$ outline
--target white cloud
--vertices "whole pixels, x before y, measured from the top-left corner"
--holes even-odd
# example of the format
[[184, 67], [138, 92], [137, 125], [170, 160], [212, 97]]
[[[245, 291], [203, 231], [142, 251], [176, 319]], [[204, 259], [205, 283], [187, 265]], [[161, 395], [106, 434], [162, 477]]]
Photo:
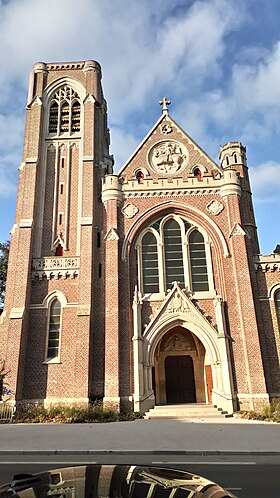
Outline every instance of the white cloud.
[[192, 101], [187, 101], [185, 105], [190, 108], [198, 123], [200, 134], [207, 134], [212, 123], [225, 133], [229, 130], [247, 143], [257, 140], [263, 142], [272, 134], [280, 134], [280, 122], [279, 118], [280, 106], [280, 41], [270, 51], [264, 50], [258, 62], [252, 61], [246, 64], [234, 65], [228, 85], [224, 87], [220, 86], [210, 91], [206, 91], [200, 95], [200, 100]]
[[225, 48], [224, 38], [227, 33], [235, 29], [242, 19], [242, 13], [236, 16], [232, 1], [218, 0], [192, 2], [191, 6], [180, 11], [180, 15], [176, 15], [176, 6], [180, 6], [180, 2], [173, 2], [172, 7], [167, 0], [152, 2], [146, 0], [142, 2], [122, 0], [109, 1], [81, 0], [78, 7], [75, 0], [50, 0], [46, 3], [42, 0], [16, 0], [0, 7], [1, 52], [0, 57], [2, 69], [1, 81], [3, 85], [9, 78], [19, 81], [23, 76], [25, 86], [27, 74], [37, 60], [51, 61], [95, 58], [101, 62], [106, 76], [107, 97], [111, 104], [111, 113], [123, 121], [125, 113], [142, 105], [151, 89], [170, 83], [182, 89], [190, 82], [191, 71], [196, 85], [203, 82], [202, 78], [218, 71], [217, 60], [223, 55]]
[[154, 89], [169, 86], [171, 94], [186, 92], [188, 88], [202, 87], [205, 78], [209, 79], [217, 78], [220, 72], [218, 63], [226, 49], [225, 36], [243, 22], [242, 8], [237, 16], [233, 0], [192, 1], [189, 7], [182, 8], [182, 3], [178, 0], [171, 4], [166, 0], [149, 1], [123, 0], [102, 0], [80, 0], [78, 8], [75, 0], [50, 0], [46, 3], [42, 0], [15, 0], [0, 7], [1, 52], [0, 59], [2, 69], [0, 77], [0, 92], [8, 92], [7, 81], [21, 83], [26, 88], [28, 74], [37, 60], [51, 61], [95, 58], [101, 62], [105, 76], [104, 80], [105, 94], [110, 104], [110, 112], [113, 122], [124, 122], [126, 114], [140, 108]]
[[[171, 113], [182, 127], [216, 159], [220, 144], [237, 139], [250, 144], [265, 142], [274, 133], [280, 133], [280, 43], [252, 45], [248, 36], [243, 47], [242, 28], [249, 17], [251, 28], [254, 22], [249, 0], [164, 0], [82, 0], [78, 3], [74, 0], [15, 0], [8, 2], [0, 0], [1, 63], [0, 84], [0, 196], [14, 195], [22, 140], [23, 112], [27, 91], [29, 71], [38, 59], [46, 62], [95, 59], [102, 64], [104, 92], [108, 103], [112, 140], [111, 151], [115, 154], [117, 172], [153, 124], [155, 114], [151, 109], [164, 94], [172, 100]], [[279, 165], [267, 162], [250, 170], [254, 189], [258, 199], [275, 199], [279, 185]], [[16, 104], [21, 100], [21, 108]]]
[[0, 179], [1, 177], [0, 186], [0, 197], [8, 198], [16, 193], [17, 175], [17, 169], [20, 163], [21, 154], [22, 136], [23, 132], [22, 125], [23, 125], [22, 121], [19, 117], [11, 115], [0, 115]]
[[263, 163], [256, 167], [250, 169], [250, 176], [252, 189], [256, 202], [261, 203], [270, 203], [277, 202], [279, 205], [280, 178], [280, 164], [272, 161], [267, 162]]
[[21, 143], [23, 132], [23, 123], [21, 118], [17, 116], [9, 114], [5, 115], [0, 113], [0, 149], [2, 152], [6, 150], [12, 150], [21, 148]]
[[134, 151], [138, 145], [139, 141], [133, 135], [128, 133], [121, 128], [117, 127], [113, 127], [111, 131], [113, 132], [112, 134], [113, 140], [111, 146], [111, 150], [114, 151], [116, 150], [117, 152], [114, 156], [115, 164], [114, 168], [115, 174], [119, 171], [122, 166]]

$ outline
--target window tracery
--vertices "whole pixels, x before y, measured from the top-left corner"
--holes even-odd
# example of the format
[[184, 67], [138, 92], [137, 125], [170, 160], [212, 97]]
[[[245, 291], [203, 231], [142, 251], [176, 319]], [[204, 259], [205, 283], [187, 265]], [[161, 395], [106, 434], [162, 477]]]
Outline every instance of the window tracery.
[[186, 220], [178, 216], [172, 215], [156, 221], [142, 233], [137, 244], [138, 256], [139, 281], [141, 291], [145, 296], [160, 293], [164, 293], [171, 289], [175, 281], [180, 282], [181, 286], [190, 289], [194, 292], [208, 292], [212, 288], [210, 275], [212, 275], [210, 248], [206, 246], [204, 237], [200, 230], [193, 226]]
[[72, 134], [80, 131], [81, 111], [81, 106], [78, 94], [69, 86], [65, 85], [59, 89], [53, 96], [50, 102], [49, 119], [49, 125], [48, 130], [50, 134], [60, 135], [63, 134]]

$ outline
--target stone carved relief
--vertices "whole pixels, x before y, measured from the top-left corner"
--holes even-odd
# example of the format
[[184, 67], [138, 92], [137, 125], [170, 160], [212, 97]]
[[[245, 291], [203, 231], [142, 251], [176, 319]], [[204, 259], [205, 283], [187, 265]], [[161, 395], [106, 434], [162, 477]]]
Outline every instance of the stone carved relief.
[[207, 211], [214, 215], [217, 215], [221, 213], [224, 208], [224, 205], [220, 202], [216, 200], [213, 200], [209, 203], [208, 203], [206, 207]]
[[158, 173], [170, 175], [181, 172], [188, 164], [188, 151], [183, 145], [178, 142], [172, 141], [162, 141], [153, 146], [150, 151], [148, 156], [148, 160], [150, 165], [154, 171]]
[[58, 268], [61, 269], [69, 269], [73, 268], [78, 269], [80, 264], [80, 259], [77, 257], [70, 257], [72, 258], [64, 257], [46, 257], [44, 258], [33, 258], [32, 264], [32, 268], [36, 270], [54, 270]]
[[186, 338], [182, 335], [180, 335], [176, 334], [176, 335], [170, 338], [163, 349], [165, 351], [189, 351], [193, 349]]
[[166, 312], [170, 313], [185, 312], [189, 312], [190, 310], [186, 300], [183, 300], [182, 296], [180, 295], [178, 291], [177, 291], [174, 296], [173, 298], [168, 305]]
[[163, 124], [161, 128], [161, 132], [165, 135], [166, 135], [172, 132], [173, 130], [172, 126], [170, 125], [172, 124], [166, 124], [168, 123], [164, 124]]
[[185, 289], [181, 289], [178, 282], [174, 282], [173, 288], [166, 297], [165, 302], [158, 306], [152, 308], [152, 316], [146, 316], [146, 320], [144, 320], [145, 326], [143, 323], [143, 337], [148, 336], [154, 328], [161, 322], [166, 324], [168, 320], [174, 324], [174, 319], [176, 320], [178, 316], [182, 318], [187, 315], [186, 320], [193, 321], [199, 324], [204, 328], [206, 327], [217, 335], [217, 331], [213, 325], [208, 320], [209, 317], [192, 302], [192, 293]]
[[126, 216], [128, 218], [132, 218], [137, 214], [139, 210], [136, 206], [131, 203], [127, 203], [121, 210], [125, 217]]
[[119, 237], [116, 229], [112, 227], [108, 230], [108, 231], [104, 238], [105, 241], [112, 241], [119, 240]]
[[247, 234], [246, 233], [239, 223], [235, 223], [233, 228], [229, 236], [229, 237], [241, 235], [243, 236]]

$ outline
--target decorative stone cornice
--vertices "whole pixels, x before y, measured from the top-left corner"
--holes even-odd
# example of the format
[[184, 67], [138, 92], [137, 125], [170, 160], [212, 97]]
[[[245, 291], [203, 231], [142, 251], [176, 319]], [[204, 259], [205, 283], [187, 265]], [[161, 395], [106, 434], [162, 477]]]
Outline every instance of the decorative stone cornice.
[[58, 279], [59, 278], [67, 279], [65, 278], [75, 278], [79, 273], [80, 261], [80, 257], [57, 257], [33, 258], [32, 265], [32, 280], [38, 279], [40, 280], [44, 278], [50, 279], [54, 278]]
[[46, 64], [46, 68], [48, 71], [61, 70], [81, 69], [83, 69], [85, 64], [84, 62], [72, 62], [68, 63], [54, 63]]
[[271, 254], [269, 255], [260, 255], [254, 256], [254, 266], [256, 271], [269, 272], [280, 272], [280, 255], [278, 254]]
[[156, 190], [146, 191], [124, 192], [124, 199], [133, 198], [142, 198], [151, 197], [156, 198], [179, 197], [183, 197], [187, 195], [192, 196], [205, 196], [219, 194], [219, 189], [195, 189], [185, 190], [182, 189], [178, 190]]

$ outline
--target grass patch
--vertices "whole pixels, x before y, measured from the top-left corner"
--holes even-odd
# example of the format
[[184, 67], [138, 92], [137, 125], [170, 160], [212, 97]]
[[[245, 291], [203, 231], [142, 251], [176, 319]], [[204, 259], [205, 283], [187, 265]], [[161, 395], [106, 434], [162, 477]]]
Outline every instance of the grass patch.
[[269, 403], [262, 406], [260, 410], [261, 411], [241, 411], [240, 414], [241, 417], [247, 419], [257, 420], [280, 423], [280, 401], [278, 398], [277, 400], [273, 400]]
[[104, 423], [122, 421], [129, 421], [141, 418], [141, 414], [132, 412], [126, 413], [120, 413], [111, 409], [104, 408], [99, 404], [94, 404], [88, 406], [75, 404], [73, 405], [51, 405], [48, 409], [40, 405], [33, 405], [23, 406], [18, 408], [13, 419], [13, 423], [93, 423]]

